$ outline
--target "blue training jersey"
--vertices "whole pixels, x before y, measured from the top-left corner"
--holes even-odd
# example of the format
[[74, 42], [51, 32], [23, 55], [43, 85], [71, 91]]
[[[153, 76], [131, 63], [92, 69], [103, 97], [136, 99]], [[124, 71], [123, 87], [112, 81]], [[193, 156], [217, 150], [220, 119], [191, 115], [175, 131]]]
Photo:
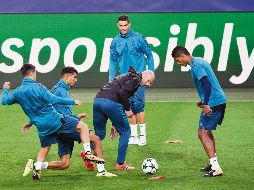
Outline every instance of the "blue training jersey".
[[[68, 98], [69, 100], [70, 96], [68, 91], [70, 88], [71, 87], [67, 84], [61, 79], [60, 79], [58, 83], [52, 87], [54, 88], [51, 89], [51, 93], [55, 95], [63, 98]], [[58, 112], [64, 115], [67, 115], [77, 118], [77, 115], [74, 115], [72, 112], [72, 106], [70, 105], [57, 105], [58, 104], [54, 105], [54, 106]]]
[[[132, 29], [128, 29], [130, 30], [124, 35], [118, 34], [113, 40], [110, 47], [110, 53], [109, 76], [109, 80], [111, 81], [116, 75], [117, 68], [119, 67], [120, 71], [120, 74], [124, 74], [128, 72], [130, 66], [131, 66], [139, 73], [140, 73], [146, 70], [146, 65], [148, 65], [148, 69], [154, 71], [154, 60], [152, 54], [152, 52], [149, 46], [149, 45], [143, 36], [138, 33], [134, 32]], [[146, 59], [144, 55], [146, 55], [147, 59], [146, 61]]]
[[12, 94], [9, 94], [8, 89], [3, 88], [2, 95], [2, 105], [11, 105], [17, 102], [21, 106], [26, 115], [29, 117], [31, 124], [34, 124], [37, 128], [38, 132], [40, 136], [45, 136], [53, 133], [57, 131], [62, 125], [60, 120], [63, 116], [59, 113], [57, 111], [54, 107], [55, 104], [71, 105], [75, 104], [75, 101], [71, 99], [67, 99], [56, 96], [49, 92], [46, 87], [29, 78], [23, 78], [22, 85], [15, 89]]
[[211, 84], [211, 91], [209, 100], [208, 105], [211, 107], [225, 103], [226, 103], [226, 97], [214, 73], [209, 63], [203, 59], [198, 57], [193, 57], [191, 63], [190, 62], [191, 72], [192, 78], [196, 87], [197, 91], [202, 102], [204, 102], [204, 88], [202, 83], [201, 80], [202, 77], [207, 76]]

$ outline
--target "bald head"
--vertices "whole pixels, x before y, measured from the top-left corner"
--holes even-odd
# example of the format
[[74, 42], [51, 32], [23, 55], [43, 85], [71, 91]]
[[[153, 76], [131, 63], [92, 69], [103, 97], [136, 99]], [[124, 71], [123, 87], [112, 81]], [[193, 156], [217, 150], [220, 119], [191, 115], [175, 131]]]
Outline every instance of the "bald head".
[[151, 70], [147, 70], [142, 72], [142, 77], [141, 86], [151, 86], [153, 83], [155, 79], [155, 76], [154, 72], [151, 71]]

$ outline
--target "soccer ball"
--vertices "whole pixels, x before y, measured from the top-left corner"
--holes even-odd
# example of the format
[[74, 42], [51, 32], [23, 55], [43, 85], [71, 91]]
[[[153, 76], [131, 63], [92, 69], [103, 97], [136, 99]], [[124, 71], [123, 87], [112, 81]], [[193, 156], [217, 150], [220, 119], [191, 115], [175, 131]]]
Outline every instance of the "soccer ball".
[[152, 174], [156, 173], [156, 170], [157, 172], [159, 166], [154, 158], [148, 158], [144, 160], [142, 165], [142, 169], [144, 173], [148, 174]]

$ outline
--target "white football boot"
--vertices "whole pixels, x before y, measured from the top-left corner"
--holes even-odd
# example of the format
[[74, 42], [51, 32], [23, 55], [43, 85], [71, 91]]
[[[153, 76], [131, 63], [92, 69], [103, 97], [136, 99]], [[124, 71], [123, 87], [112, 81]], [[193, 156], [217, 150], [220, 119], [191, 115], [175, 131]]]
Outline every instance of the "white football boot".
[[23, 173], [23, 176], [27, 176], [29, 173], [33, 171], [34, 167], [34, 160], [30, 159], [28, 159], [28, 160]]
[[104, 171], [100, 172], [98, 172], [96, 176], [99, 177], [117, 177], [117, 175], [106, 171], [105, 169]]

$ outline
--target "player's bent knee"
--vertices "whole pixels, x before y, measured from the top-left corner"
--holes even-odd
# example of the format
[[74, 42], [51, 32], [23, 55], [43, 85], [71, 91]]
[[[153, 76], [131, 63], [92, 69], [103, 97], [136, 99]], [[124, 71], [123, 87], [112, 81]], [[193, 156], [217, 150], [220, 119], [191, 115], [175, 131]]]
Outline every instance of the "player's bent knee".
[[70, 165], [70, 163], [65, 163], [62, 167], [62, 169], [68, 169]]
[[82, 128], [87, 129], [88, 129], [88, 125], [85, 123], [81, 121], [80, 120], [76, 128], [79, 130]]
[[84, 127], [88, 128], [88, 125], [82, 121], [79, 121], [78, 126], [80, 125], [80, 127]]
[[95, 136], [99, 137], [99, 138], [101, 141], [105, 138], [106, 134], [106, 133], [105, 129], [96, 128], [95, 126], [94, 130], [95, 128]]
[[62, 161], [61, 164], [60, 168], [63, 170], [66, 169], [68, 169], [70, 165], [70, 163], [67, 159], [66, 161]]
[[98, 136], [94, 134], [90, 134], [90, 140], [94, 147], [101, 147], [101, 140], [99, 136], [98, 138]]
[[203, 132], [201, 131], [203, 130], [199, 130], [198, 134], [198, 138], [201, 140], [205, 137], [205, 133]]

